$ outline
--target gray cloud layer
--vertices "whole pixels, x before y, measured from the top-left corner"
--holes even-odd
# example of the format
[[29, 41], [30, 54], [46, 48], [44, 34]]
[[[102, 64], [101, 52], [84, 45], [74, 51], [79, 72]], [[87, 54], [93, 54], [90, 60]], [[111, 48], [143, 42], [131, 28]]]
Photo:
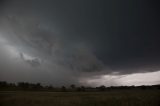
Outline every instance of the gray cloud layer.
[[[120, 74], [125, 74], [141, 72], [155, 71], [159, 70], [160, 55], [159, 42], [160, 37], [156, 37], [159, 33], [159, 22], [158, 7], [155, 2], [133, 0], [129, 1], [121, 0], [123, 1], [116, 0], [112, 1], [100, 0], [71, 0], [67, 1], [63, 0], [38, 0], [40, 1], [32, 0], [28, 1], [18, 0], [13, 1], [4, 1], [0, 2], [1, 9], [0, 14], [0, 41], [1, 45], [0, 50], [0, 57], [2, 58], [0, 61], [1, 67], [1, 71], [0, 75], [1, 79], [8, 79], [18, 81], [23, 80], [38, 81], [57, 84], [78, 83], [79, 80], [85, 77], [90, 77], [117, 72]], [[10, 73], [14, 74], [9, 75]]]

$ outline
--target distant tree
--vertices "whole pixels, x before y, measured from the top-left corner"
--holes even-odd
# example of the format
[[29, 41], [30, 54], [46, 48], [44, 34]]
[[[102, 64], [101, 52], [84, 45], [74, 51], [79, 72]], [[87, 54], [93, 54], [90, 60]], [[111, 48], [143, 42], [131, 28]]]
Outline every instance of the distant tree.
[[49, 86], [48, 87], [49, 90], [53, 90], [55, 88], [51, 85]]
[[139, 87], [143, 90], [146, 90], [148, 88], [144, 85], [143, 85]]
[[10, 89], [15, 89], [16, 88], [16, 84], [14, 83], [9, 83], [8, 85]]
[[84, 91], [85, 91], [85, 87], [83, 86], [81, 86], [81, 90]]
[[0, 81], [0, 87], [7, 87], [8, 85], [9, 84], [5, 81]]
[[101, 86], [97, 88], [101, 91], [105, 91], [106, 90], [106, 86], [102, 85]]
[[18, 85], [19, 88], [25, 90], [41, 90], [43, 87], [40, 83], [34, 84], [26, 82], [19, 82]]
[[18, 85], [18, 87], [24, 90], [28, 89], [29, 87], [29, 83], [25, 82], [19, 82]]
[[85, 91], [85, 87], [83, 86], [80, 87], [79, 88], [78, 86], [77, 91], [83, 91], [84, 92]]
[[160, 85], [156, 85], [156, 88], [160, 90]]
[[40, 88], [42, 87], [41, 83], [37, 83], [36, 85], [39, 89]]
[[40, 83], [36, 83], [38, 84], [35, 84], [34, 88], [37, 90], [41, 90], [43, 87]]
[[54, 87], [51, 85], [43, 87], [46, 89], [44, 90], [50, 90], [48, 91], [54, 90]]
[[61, 89], [62, 92], [66, 92], [67, 91], [65, 86], [62, 86]]
[[133, 85], [129, 87], [132, 89], [134, 89], [136, 87]]
[[73, 84], [69, 86], [73, 89], [74, 89], [77, 87]]

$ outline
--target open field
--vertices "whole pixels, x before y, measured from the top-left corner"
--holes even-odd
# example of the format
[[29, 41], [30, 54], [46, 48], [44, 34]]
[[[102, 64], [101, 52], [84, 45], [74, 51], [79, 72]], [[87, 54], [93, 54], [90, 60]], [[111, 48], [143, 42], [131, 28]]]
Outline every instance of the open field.
[[0, 106], [160, 106], [160, 90], [122, 90], [121, 91], [117, 91], [97, 92], [35, 92], [13, 91], [8, 92], [2, 91], [0, 93]]

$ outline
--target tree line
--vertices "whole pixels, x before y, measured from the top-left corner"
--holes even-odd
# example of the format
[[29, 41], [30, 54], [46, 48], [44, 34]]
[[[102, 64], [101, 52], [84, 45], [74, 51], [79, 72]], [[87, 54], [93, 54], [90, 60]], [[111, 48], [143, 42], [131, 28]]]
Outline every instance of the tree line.
[[79, 86], [77, 86], [73, 84], [72, 84], [68, 87], [64, 86], [58, 87], [53, 87], [52, 85], [44, 86], [40, 84], [42, 83], [33, 83], [25, 82], [13, 83], [9, 83], [5, 81], [0, 81], [0, 91], [45, 91], [62, 92], [90, 92], [90, 91], [92, 92], [103, 91], [120, 90], [124, 90], [139, 89], [144, 90], [151, 89], [155, 89], [160, 90], [160, 85], [150, 85], [134, 86], [113, 86], [107, 87], [103, 85], [96, 87]]

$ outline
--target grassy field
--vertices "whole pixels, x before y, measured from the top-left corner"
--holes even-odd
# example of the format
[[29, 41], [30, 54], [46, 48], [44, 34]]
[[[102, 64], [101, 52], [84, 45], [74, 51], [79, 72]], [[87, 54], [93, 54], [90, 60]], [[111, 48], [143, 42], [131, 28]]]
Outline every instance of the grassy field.
[[24, 92], [20, 91], [14, 92], [3, 92], [5, 91], [0, 92], [0, 106], [160, 106], [160, 90], [130, 90], [126, 91], [128, 90], [122, 91], [118, 91], [98, 92]]

